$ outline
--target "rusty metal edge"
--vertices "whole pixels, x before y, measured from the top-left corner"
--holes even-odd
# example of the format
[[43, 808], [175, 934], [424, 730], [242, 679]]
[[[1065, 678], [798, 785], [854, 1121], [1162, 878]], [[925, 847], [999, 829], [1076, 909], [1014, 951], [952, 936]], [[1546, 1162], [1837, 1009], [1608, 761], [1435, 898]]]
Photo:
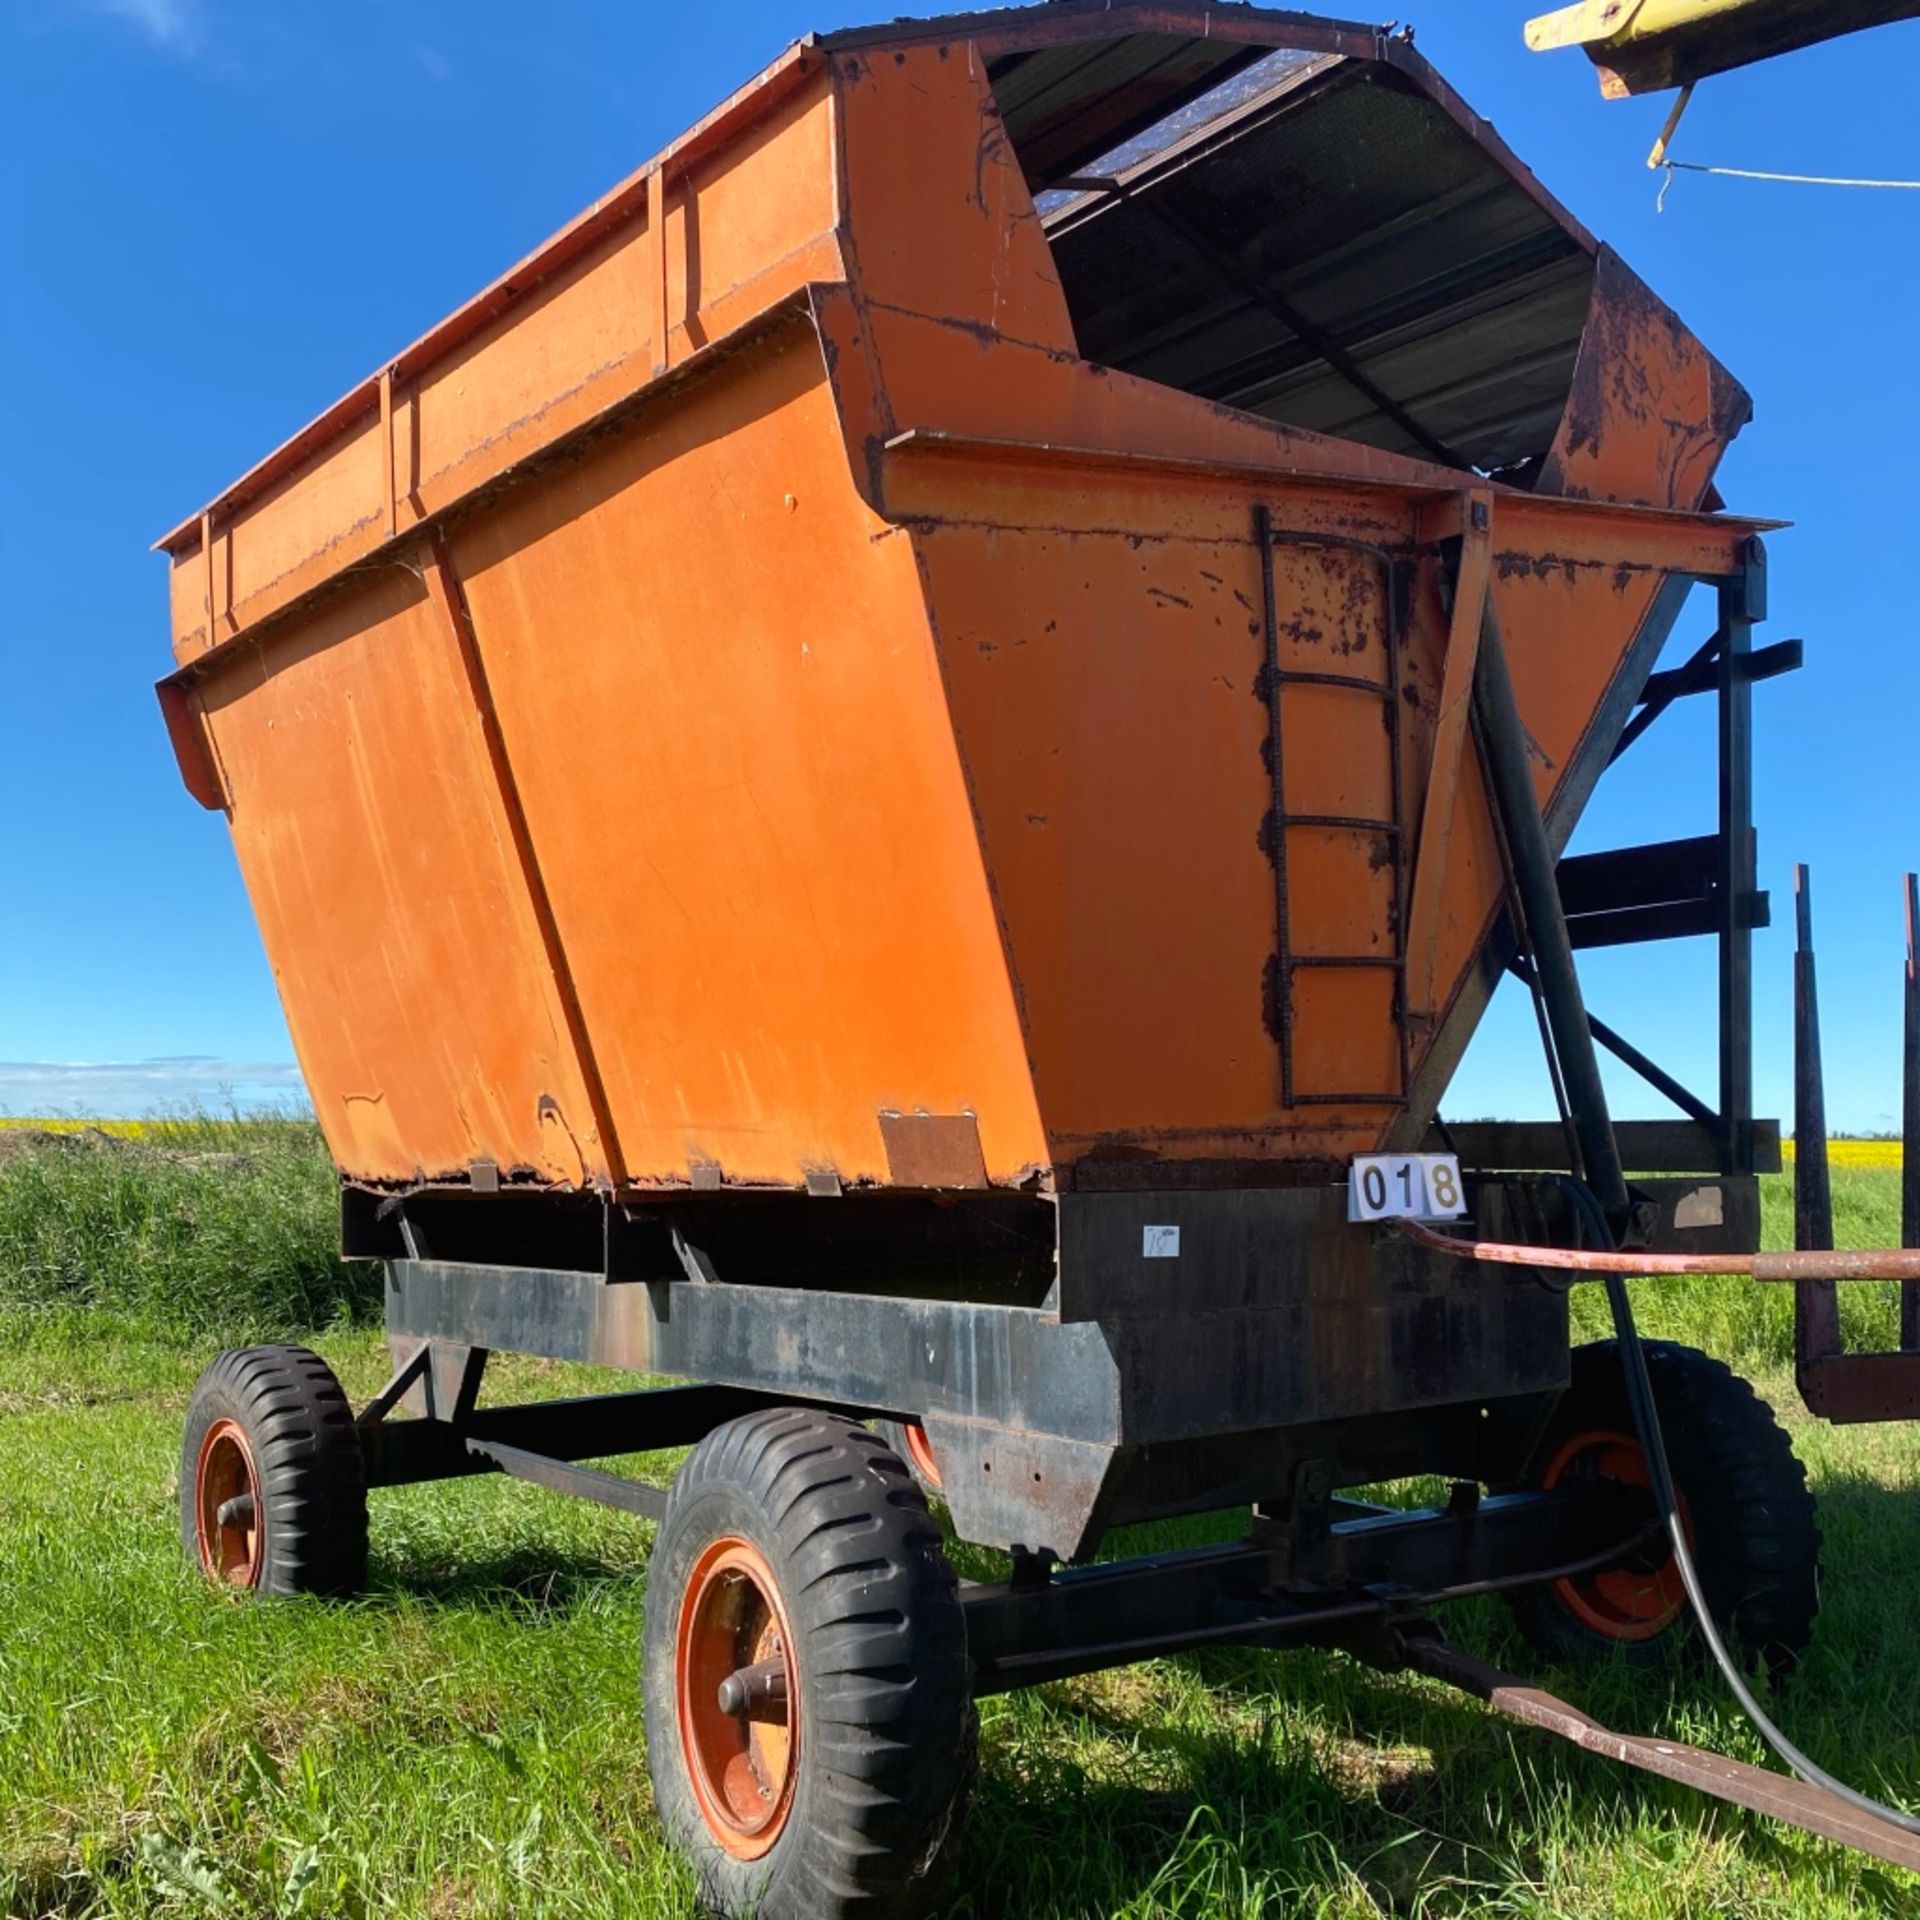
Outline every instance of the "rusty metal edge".
[[1872, 1424], [1920, 1418], [1920, 1352], [1897, 1351], [1829, 1354], [1804, 1363], [1797, 1368], [1797, 1386], [1810, 1412], [1834, 1425]]
[[883, 442], [884, 454], [1014, 460], [1097, 468], [1141, 470], [1200, 478], [1244, 480], [1264, 485], [1330, 487], [1424, 499], [1466, 494], [1489, 495], [1515, 503], [1527, 512], [1615, 520], [1628, 525], [1684, 527], [1732, 535], [1777, 531], [1792, 523], [1723, 513], [1694, 512], [1540, 494], [1410, 459], [1411, 475], [1387, 477], [1320, 468], [1277, 459], [1272, 465], [1030, 440], [912, 427]]
[[829, 53], [969, 39], [990, 55], [1036, 51], [1081, 40], [1114, 38], [1133, 33], [1187, 32], [1200, 37], [1370, 56], [1380, 43], [1381, 30], [1372, 25], [1303, 12], [1203, 0], [1052, 0], [1045, 6], [1028, 5], [896, 20], [883, 25], [846, 29], [809, 37], [809, 43]]

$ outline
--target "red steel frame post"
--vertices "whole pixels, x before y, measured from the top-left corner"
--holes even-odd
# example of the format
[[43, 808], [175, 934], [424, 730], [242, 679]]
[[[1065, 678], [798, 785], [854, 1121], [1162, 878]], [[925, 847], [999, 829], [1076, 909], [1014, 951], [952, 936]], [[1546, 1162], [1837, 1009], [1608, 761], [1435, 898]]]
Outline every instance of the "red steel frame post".
[[[1903, 881], [1907, 946], [1904, 987], [1903, 1102], [1902, 1115], [1902, 1247], [1920, 1247], [1920, 943], [1920, 878], [1909, 872]], [[1901, 1290], [1900, 1343], [1904, 1352], [1920, 1351], [1920, 1285], [1906, 1285]]]
[[[1795, 869], [1797, 944], [1795, 958], [1795, 1247], [1800, 1250], [1832, 1250], [1834, 1236], [1816, 976], [1812, 937], [1810, 874], [1802, 864]], [[1807, 1371], [1842, 1351], [1836, 1292], [1831, 1282], [1809, 1281], [1795, 1289], [1795, 1355], [1804, 1393]]]

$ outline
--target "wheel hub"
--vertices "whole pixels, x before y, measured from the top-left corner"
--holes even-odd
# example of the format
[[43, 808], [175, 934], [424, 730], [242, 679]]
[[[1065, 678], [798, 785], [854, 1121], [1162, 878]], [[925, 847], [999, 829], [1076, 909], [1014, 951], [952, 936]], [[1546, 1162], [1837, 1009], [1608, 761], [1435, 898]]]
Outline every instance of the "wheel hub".
[[682, 1597], [676, 1647], [676, 1704], [680, 1737], [696, 1799], [711, 1836], [733, 1858], [759, 1859], [779, 1840], [791, 1811], [800, 1750], [799, 1686], [790, 1623], [771, 1569], [761, 1552], [742, 1537], [724, 1536], [708, 1544], [694, 1565]]
[[235, 1420], [223, 1419], [211, 1426], [200, 1448], [196, 1472], [196, 1535], [202, 1572], [216, 1583], [250, 1590], [258, 1584], [264, 1560], [257, 1465], [245, 1432]]
[[[1556, 1580], [1553, 1591], [1570, 1613], [1593, 1632], [1612, 1640], [1632, 1643], [1653, 1639], [1676, 1623], [1686, 1604], [1685, 1589], [1672, 1554], [1657, 1545], [1610, 1569]], [[1625, 1433], [1597, 1429], [1574, 1434], [1556, 1450], [1541, 1476], [1541, 1486], [1548, 1489], [1583, 1479], [1602, 1478], [1620, 1485], [1651, 1490], [1651, 1478], [1638, 1442]], [[1682, 1500], [1681, 1521], [1691, 1539], [1691, 1521]]]

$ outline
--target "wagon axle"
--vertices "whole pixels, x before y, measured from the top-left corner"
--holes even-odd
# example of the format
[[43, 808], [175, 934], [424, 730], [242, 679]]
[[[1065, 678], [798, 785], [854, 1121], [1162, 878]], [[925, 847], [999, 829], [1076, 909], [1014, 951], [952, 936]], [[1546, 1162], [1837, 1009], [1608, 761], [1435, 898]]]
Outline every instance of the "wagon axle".
[[781, 1723], [787, 1720], [789, 1676], [785, 1657], [776, 1656], [736, 1670], [721, 1681], [717, 1693], [719, 1709], [730, 1717], [758, 1719]]

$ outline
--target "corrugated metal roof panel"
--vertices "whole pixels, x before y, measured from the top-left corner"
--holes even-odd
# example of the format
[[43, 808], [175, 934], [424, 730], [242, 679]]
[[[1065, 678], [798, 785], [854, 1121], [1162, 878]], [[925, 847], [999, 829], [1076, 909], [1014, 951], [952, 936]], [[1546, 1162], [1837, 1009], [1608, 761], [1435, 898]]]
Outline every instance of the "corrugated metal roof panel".
[[1491, 471], [1545, 452], [1563, 410], [1587, 310], [1593, 261], [1583, 242], [1452, 116], [1393, 68], [1326, 57], [1278, 69], [1272, 85], [1209, 116], [1194, 108], [1086, 170], [1111, 183], [1052, 204], [1045, 216], [1083, 353], [1106, 364], [1296, 425]]
[[1257, 45], [1168, 34], [1137, 34], [1114, 40], [1072, 43], [1003, 57], [988, 66], [997, 101], [1030, 183], [1038, 192], [1119, 146], [1262, 59], [1268, 50]]

